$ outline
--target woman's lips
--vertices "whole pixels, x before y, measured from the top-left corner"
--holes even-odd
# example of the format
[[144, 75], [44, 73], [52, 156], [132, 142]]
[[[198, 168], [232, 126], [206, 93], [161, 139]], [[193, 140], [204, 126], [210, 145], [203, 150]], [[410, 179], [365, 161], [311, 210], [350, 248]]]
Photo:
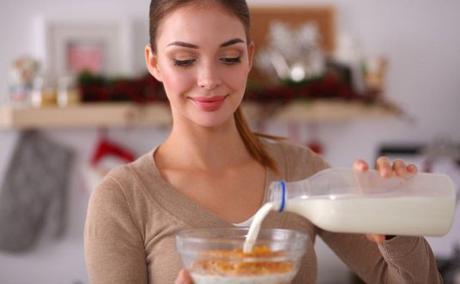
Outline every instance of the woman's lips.
[[218, 110], [221, 107], [225, 100], [227, 96], [221, 96], [205, 97], [201, 96], [203, 97], [191, 97], [191, 99], [197, 107], [204, 111], [205, 111], [209, 112]]

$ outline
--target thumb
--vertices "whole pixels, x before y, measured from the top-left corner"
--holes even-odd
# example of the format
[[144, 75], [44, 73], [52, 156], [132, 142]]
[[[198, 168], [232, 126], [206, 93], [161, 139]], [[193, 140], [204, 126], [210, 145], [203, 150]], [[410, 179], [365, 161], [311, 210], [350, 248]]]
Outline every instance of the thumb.
[[186, 270], [182, 269], [179, 273], [175, 281], [175, 284], [193, 284], [192, 278], [191, 278], [189, 273]]

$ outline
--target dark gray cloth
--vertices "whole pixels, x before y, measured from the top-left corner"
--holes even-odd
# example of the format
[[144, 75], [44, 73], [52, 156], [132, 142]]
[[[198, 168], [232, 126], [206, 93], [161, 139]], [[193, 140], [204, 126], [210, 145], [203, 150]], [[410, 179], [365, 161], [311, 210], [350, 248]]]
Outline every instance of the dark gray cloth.
[[64, 232], [66, 219], [66, 200], [69, 177], [74, 155], [71, 149], [50, 140], [37, 131], [26, 131], [21, 134], [5, 176], [0, 193], [0, 250], [12, 252], [19, 252], [26, 251], [34, 246], [48, 222], [59, 225], [54, 227], [54, 232], [57, 237]]

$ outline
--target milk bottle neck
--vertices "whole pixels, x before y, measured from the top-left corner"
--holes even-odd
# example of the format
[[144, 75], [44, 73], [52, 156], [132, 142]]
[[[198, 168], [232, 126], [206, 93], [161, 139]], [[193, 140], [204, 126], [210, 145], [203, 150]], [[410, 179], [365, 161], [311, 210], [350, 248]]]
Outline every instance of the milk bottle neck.
[[308, 198], [310, 195], [310, 189], [311, 185], [309, 180], [304, 180], [292, 182], [288, 182], [289, 186], [286, 185], [288, 184], [284, 180], [272, 182], [269, 188], [269, 194], [268, 201], [274, 203], [274, 208], [280, 212], [283, 212], [285, 209], [287, 200], [294, 198]]

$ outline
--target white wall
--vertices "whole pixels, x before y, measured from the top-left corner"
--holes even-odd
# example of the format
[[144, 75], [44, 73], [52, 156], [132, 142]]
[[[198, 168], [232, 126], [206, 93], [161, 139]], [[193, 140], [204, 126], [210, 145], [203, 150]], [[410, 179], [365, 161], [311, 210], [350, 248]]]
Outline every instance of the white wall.
[[[460, 40], [457, 29], [460, 12], [460, 2], [455, 0], [435, 1], [402, 1], [398, 0], [376, 1], [363, 0], [327, 1], [286, 0], [282, 2], [291, 5], [316, 4], [334, 4], [338, 10], [338, 31], [353, 35], [360, 39], [365, 51], [370, 55], [386, 55], [390, 62], [387, 83], [387, 98], [398, 103], [414, 119], [413, 123], [398, 119], [376, 120], [324, 125], [319, 128], [320, 137], [326, 148], [326, 157], [332, 165], [348, 166], [357, 157], [372, 161], [381, 142], [429, 142], [438, 137], [448, 137], [460, 142], [460, 129], [457, 125], [460, 118], [460, 73], [457, 69], [460, 64]], [[39, 16], [49, 19], [79, 18], [84, 19], [131, 19], [135, 24], [133, 45], [134, 55], [134, 70], [143, 70], [142, 44], [147, 41], [146, 28], [149, 1], [111, 0], [83, 0], [79, 1], [63, 0], [0, 0], [0, 79], [0, 102], [7, 92], [8, 67], [12, 59], [23, 54], [36, 54], [32, 20]], [[48, 135], [63, 143], [74, 147], [79, 154], [71, 189], [71, 228], [66, 239], [58, 245], [50, 245], [29, 255], [17, 256], [0, 255], [0, 282], [5, 284], [26, 283], [34, 279], [36, 283], [74, 283], [78, 280], [86, 282], [81, 249], [81, 233], [87, 197], [81, 171], [97, 138], [97, 131], [93, 129], [80, 130], [59, 130], [47, 131]], [[149, 129], [121, 129], [109, 131], [110, 137], [130, 147], [140, 153], [145, 152], [166, 136], [165, 130]], [[318, 249], [320, 260], [320, 283], [342, 283], [347, 270], [320, 241]], [[18, 133], [11, 131], [0, 131], [0, 184], [10, 158]], [[253, 0], [248, 2], [254, 5], [278, 5], [278, 0]], [[270, 128], [274, 132], [282, 134], [286, 133], [284, 128], [278, 126]], [[38, 264], [41, 259], [47, 260]]]

